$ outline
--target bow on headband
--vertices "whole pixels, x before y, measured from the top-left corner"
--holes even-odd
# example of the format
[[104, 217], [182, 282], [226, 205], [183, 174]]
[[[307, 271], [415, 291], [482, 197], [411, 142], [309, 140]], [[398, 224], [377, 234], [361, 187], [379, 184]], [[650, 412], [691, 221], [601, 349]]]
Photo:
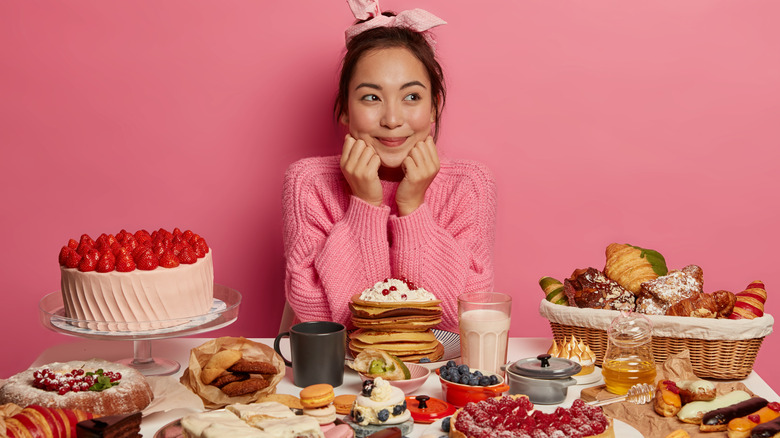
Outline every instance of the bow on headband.
[[405, 28], [422, 33], [422, 34], [432, 49], [435, 45], [435, 39], [433, 35], [429, 30], [434, 27], [445, 24], [445, 21], [426, 11], [418, 8], [401, 12], [393, 17], [383, 16], [379, 8], [378, 0], [347, 0], [355, 18], [359, 20], [368, 20], [361, 23], [355, 24], [349, 27], [345, 32], [346, 42], [348, 43], [355, 36], [367, 30], [380, 27], [396, 27]]

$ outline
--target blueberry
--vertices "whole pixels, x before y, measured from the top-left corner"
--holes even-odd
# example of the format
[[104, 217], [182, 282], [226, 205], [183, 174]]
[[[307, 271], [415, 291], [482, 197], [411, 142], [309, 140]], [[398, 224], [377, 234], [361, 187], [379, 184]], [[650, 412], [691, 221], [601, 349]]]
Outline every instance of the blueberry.
[[489, 377], [485, 376], [481, 376], [478, 381], [479, 385], [482, 386], [488, 386], [490, 385], [490, 381]]
[[476, 371], [473, 371], [473, 375], [477, 377], [478, 377], [478, 378], [483, 376], [482, 372], [478, 370], [474, 370]]
[[361, 394], [366, 397], [370, 397], [373, 390], [374, 385], [374, 381], [370, 379], [369, 380], [365, 380], [363, 383], [363, 388]]
[[451, 379], [449, 380], [455, 382], [456, 382], [460, 380], [460, 373], [456, 370], [458, 369], [451, 369], [449, 373], [448, 373]]
[[424, 357], [419, 360], [419, 363], [431, 363], [431, 359], [427, 357]]
[[377, 418], [382, 422], [388, 421], [390, 413], [389, 412], [387, 409], [381, 409], [377, 414]]
[[444, 365], [440, 367], [439, 370], [440, 375], [443, 375], [445, 371], [448, 372], [449, 370], [450, 369], [445, 366], [447, 365]]
[[441, 427], [442, 431], [446, 432], [450, 432], [450, 425], [451, 417], [446, 417], [442, 420]]
[[363, 422], [363, 417], [360, 412], [356, 411], [353, 411], [353, 418], [355, 422], [355, 423], [359, 423]]
[[467, 383], [471, 386], [478, 386], [479, 384], [479, 379], [475, 377], [470, 377], [469, 379], [469, 383]]
[[461, 374], [465, 374], [470, 372], [469, 366], [465, 364], [461, 364], [463, 365], [458, 366], [458, 370]]
[[397, 405], [393, 407], [393, 415], [396, 416], [400, 415], [404, 412], [404, 408], [405, 409], [403, 405]]
[[403, 410], [404, 412], [407, 408], [407, 402], [405, 399], [402, 404]]
[[453, 360], [449, 360], [446, 364], [447, 367], [449, 368], [453, 368], [457, 367], [456, 362]]
[[462, 384], [464, 384], [468, 385], [469, 383], [469, 379], [468, 375], [462, 375], [460, 378], [459, 382]]
[[489, 377], [490, 385], [493, 385], [498, 384], [498, 378], [496, 375], [492, 375]]

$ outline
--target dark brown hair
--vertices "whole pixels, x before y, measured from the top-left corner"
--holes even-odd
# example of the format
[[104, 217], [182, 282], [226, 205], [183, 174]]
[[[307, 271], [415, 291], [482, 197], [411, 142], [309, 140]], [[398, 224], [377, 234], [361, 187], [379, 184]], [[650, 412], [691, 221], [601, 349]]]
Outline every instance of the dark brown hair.
[[[446, 96], [446, 92], [442, 67], [436, 59], [433, 50], [421, 33], [409, 29], [396, 27], [379, 27], [362, 32], [351, 39], [347, 45], [345, 54], [342, 61], [337, 97], [334, 106], [334, 115], [337, 121], [348, 108], [349, 83], [358, 62], [364, 54], [373, 50], [400, 47], [409, 50], [423, 65], [428, 75], [431, 85], [431, 92], [435, 123], [433, 137], [437, 139]], [[393, 16], [393, 12], [383, 12], [384, 15]]]

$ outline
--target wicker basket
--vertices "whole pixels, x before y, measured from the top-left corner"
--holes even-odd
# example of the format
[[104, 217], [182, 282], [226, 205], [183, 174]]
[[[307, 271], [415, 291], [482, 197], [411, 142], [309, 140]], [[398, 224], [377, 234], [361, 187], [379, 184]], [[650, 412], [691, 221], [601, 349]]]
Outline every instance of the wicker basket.
[[[672, 319], [683, 329], [678, 331], [680, 337], [659, 336], [654, 332], [652, 343], [652, 351], [656, 362], [662, 362], [668, 357], [687, 349], [690, 353], [690, 357], [694, 373], [700, 378], [723, 379], [745, 379], [751, 372], [757, 355], [765, 336], [772, 331], [773, 319], [769, 314], [764, 317], [749, 321], [715, 320], [706, 322], [713, 324], [740, 324], [739, 332], [746, 324], [750, 324], [756, 329], [750, 333], [761, 335], [745, 339], [704, 339], [692, 337], [684, 337], [692, 334], [686, 332], [686, 326], [703, 322], [698, 318], [691, 318], [656, 316], [650, 317], [656, 323], [659, 318]], [[567, 324], [557, 319], [557, 313], [565, 308], [571, 314], [572, 308], [552, 304], [544, 300], [539, 312], [549, 320], [555, 341], [560, 342], [573, 336], [589, 345], [596, 356], [596, 365], [601, 366], [608, 342], [605, 321], [609, 321], [619, 314], [615, 311], [588, 309], [573, 309], [577, 312], [601, 313], [601, 321], [589, 321], [588, 324], [597, 327], [588, 327], [572, 324]]]

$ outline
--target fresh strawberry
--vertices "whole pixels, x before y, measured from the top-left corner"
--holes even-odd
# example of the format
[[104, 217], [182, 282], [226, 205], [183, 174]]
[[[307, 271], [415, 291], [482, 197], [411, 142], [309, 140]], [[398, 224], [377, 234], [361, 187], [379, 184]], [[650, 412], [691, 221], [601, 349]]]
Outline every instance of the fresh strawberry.
[[193, 246], [192, 247], [197, 257], [200, 258], [204, 257], [206, 253], [206, 251], [204, 250], [202, 245], [197, 245], [197, 244]]
[[131, 251], [132, 251], [139, 246], [138, 242], [135, 237], [131, 234], [127, 234], [125, 240], [121, 243]]
[[96, 270], [101, 273], [110, 272], [115, 269], [115, 259], [114, 255], [110, 252], [105, 252], [101, 257], [97, 264]]
[[151, 235], [145, 229], [141, 229], [136, 232], [134, 236], [140, 245], [149, 246], [151, 246], [152, 240]]
[[136, 266], [131, 256], [128, 252], [121, 252], [116, 258], [116, 270], [120, 272], [130, 272], [136, 269]]
[[158, 259], [162, 257], [167, 250], [163, 243], [161, 242], [157, 242], [152, 246], [152, 250], [154, 253], [158, 258]]
[[[76, 251], [79, 255], [84, 256], [90, 249], [94, 248], [94, 242], [85, 234], [82, 238], [76, 250]], [[83, 237], [86, 236], [86, 239]]]
[[173, 237], [182, 235], [182, 231], [177, 227], [175, 227], [172, 233]]
[[79, 255], [75, 250], [69, 253], [68, 256], [65, 266], [69, 268], [77, 268], [82, 257], [83, 256]]
[[159, 264], [158, 259], [150, 248], [146, 248], [138, 254], [138, 256], [134, 258], [135, 263], [137, 268], [141, 270], [152, 270], [156, 268]]
[[166, 268], [174, 268], [180, 265], [179, 261], [174, 254], [170, 251], [166, 251], [159, 259], [159, 266]]
[[58, 259], [61, 266], [65, 266], [70, 252], [73, 252], [74, 250], [68, 246], [63, 246], [60, 252], [59, 257]]
[[77, 241], [73, 239], [69, 239], [68, 243], [68, 247], [74, 250], [76, 250], [78, 247], [78, 243]]
[[95, 249], [90, 249], [87, 254], [82, 257], [79, 262], [78, 269], [82, 272], [86, 272], [95, 271], [97, 266], [97, 259], [95, 258], [95, 254], [99, 260], [99, 252]]
[[194, 234], [191, 230], [186, 230], [185, 232], [184, 230], [183, 236], [186, 241], [191, 242], [191, 240]]
[[208, 243], [207, 245], [206, 240], [201, 237], [199, 235], [197, 239], [192, 239], [195, 241], [192, 243], [193, 247], [200, 247], [205, 255], [209, 250]]
[[114, 256], [118, 256], [119, 252], [125, 248], [117, 241], [111, 245], [111, 252], [112, 252]]
[[104, 233], [103, 232], [95, 241], [95, 248], [99, 250], [102, 254], [106, 249], [110, 249], [110, 244], [108, 241], [108, 235]]
[[108, 240], [109, 246], [113, 246], [114, 243], [118, 243], [118, 241], [114, 235], [113, 234], [109, 234], [108, 236]]
[[180, 262], [184, 264], [194, 264], [197, 260], [197, 256], [192, 248], [186, 245], [181, 251], [178, 256]]
[[140, 245], [133, 249], [134, 250], [129, 251], [131, 254], [134, 260], [137, 258], [144, 252], [148, 249], [150, 249], [146, 247]]
[[186, 245], [180, 242], [178, 243], [173, 243], [170, 248], [175, 256], [179, 257], [181, 252], [185, 247]]

